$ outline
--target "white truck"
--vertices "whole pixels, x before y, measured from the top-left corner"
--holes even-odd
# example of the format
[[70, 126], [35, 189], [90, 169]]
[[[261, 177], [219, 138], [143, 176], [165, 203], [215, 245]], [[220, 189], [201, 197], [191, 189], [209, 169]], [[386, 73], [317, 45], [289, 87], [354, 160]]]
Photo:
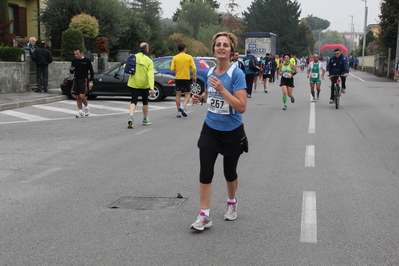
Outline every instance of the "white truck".
[[276, 41], [277, 35], [273, 33], [269, 32], [253, 32], [249, 33], [245, 33], [245, 50], [250, 49], [252, 54], [258, 58], [263, 57], [268, 53], [274, 55], [276, 54]]

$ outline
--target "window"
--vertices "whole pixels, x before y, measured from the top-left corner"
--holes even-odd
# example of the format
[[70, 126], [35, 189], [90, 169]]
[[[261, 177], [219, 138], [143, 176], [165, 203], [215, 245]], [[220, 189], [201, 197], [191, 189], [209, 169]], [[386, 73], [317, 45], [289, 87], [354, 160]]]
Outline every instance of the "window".
[[15, 4], [10, 4], [9, 7], [9, 15], [10, 19], [14, 19], [14, 22], [11, 24], [10, 29], [10, 33], [13, 33], [17, 36], [23, 37], [27, 37], [27, 9], [24, 7], [19, 6]]

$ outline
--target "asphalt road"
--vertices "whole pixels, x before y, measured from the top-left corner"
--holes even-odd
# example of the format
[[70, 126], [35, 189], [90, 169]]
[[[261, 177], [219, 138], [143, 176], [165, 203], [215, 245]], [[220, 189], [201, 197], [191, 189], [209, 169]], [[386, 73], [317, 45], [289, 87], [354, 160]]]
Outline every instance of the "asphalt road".
[[[324, 81], [321, 102], [310, 103], [309, 85], [304, 72], [295, 76], [295, 104], [289, 103], [286, 111], [282, 110], [281, 90], [277, 84], [270, 84], [269, 93], [263, 93], [261, 83], [249, 101], [244, 121], [249, 141], [249, 153], [242, 155], [239, 164], [238, 219], [231, 222], [222, 221], [227, 197], [220, 157], [216, 163], [211, 213], [213, 225], [209, 230], [198, 232], [188, 229], [199, 213], [198, 188], [199, 159], [196, 144], [206, 111], [206, 106], [188, 106], [188, 118], [176, 118], [173, 97], [150, 105], [150, 118], [153, 124], [147, 127], [140, 125], [141, 113], [135, 115], [136, 125], [133, 130], [126, 129], [129, 100], [104, 97], [91, 101], [91, 116], [83, 119], [75, 119], [76, 108], [73, 101], [63, 101], [0, 112], [0, 142], [1, 148], [0, 183], [0, 265], [399, 265], [399, 208], [398, 152], [399, 148], [399, 84], [364, 73], [354, 72], [347, 82], [347, 93], [342, 96], [340, 110], [329, 104], [328, 82]], [[110, 208], [118, 199], [144, 198], [136, 208]], [[170, 205], [158, 208], [157, 199]], [[179, 192], [184, 199], [175, 198]]]

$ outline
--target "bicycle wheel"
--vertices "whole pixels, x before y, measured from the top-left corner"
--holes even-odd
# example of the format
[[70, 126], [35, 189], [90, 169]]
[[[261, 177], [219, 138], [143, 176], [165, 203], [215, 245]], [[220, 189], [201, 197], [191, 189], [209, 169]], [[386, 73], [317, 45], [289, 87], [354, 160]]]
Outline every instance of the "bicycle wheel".
[[335, 87], [334, 94], [334, 98], [336, 109], [339, 109], [339, 105], [340, 93], [340, 88], [338, 84], [336, 84]]

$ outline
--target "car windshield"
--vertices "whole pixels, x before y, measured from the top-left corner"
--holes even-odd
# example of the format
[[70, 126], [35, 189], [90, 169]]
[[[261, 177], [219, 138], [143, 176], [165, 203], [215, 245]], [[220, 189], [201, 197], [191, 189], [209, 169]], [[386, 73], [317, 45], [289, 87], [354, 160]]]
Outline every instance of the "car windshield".
[[122, 64], [119, 64], [111, 68], [104, 72], [105, 75], [115, 76], [116, 73], [120, 74], [118, 75], [123, 75], [124, 73], [124, 67], [122, 67]]
[[154, 68], [157, 70], [170, 70], [171, 64], [172, 59], [165, 59], [161, 60], [158, 60], [154, 62]]

